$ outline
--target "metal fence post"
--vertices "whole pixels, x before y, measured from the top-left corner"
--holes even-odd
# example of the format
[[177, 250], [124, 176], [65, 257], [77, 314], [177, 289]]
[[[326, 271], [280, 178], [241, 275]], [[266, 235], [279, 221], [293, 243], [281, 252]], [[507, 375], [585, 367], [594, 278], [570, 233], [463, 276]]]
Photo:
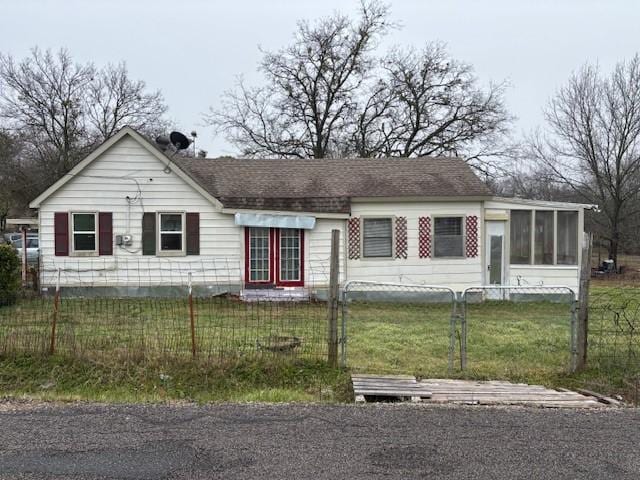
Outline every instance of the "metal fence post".
[[467, 322], [466, 289], [462, 294], [461, 308], [462, 312], [460, 316], [461, 320], [461, 338], [460, 342], [461, 346], [461, 369], [462, 371], [466, 370], [467, 362]]
[[449, 373], [452, 373], [454, 368], [455, 342], [456, 333], [457, 313], [457, 300], [455, 295], [452, 295], [451, 302], [452, 302], [450, 324], [450, 337], [448, 357], [448, 369]]
[[192, 282], [192, 274], [190, 271], [188, 274], [188, 298], [190, 317], [191, 342], [192, 344], [192, 357], [195, 358], [196, 356], [196, 345], [195, 330], [194, 309], [193, 305]]
[[56, 334], [56, 328], [59, 309], [60, 297], [60, 279], [61, 271], [59, 267], [57, 271], [57, 275], [56, 288], [54, 298], [54, 308], [52, 322], [51, 330], [50, 347], [49, 352], [52, 356], [55, 352]]
[[576, 373], [578, 366], [578, 357], [577, 340], [578, 334], [577, 330], [578, 322], [578, 300], [574, 298], [571, 303], [571, 320], [570, 347], [571, 356], [570, 363], [570, 373]]

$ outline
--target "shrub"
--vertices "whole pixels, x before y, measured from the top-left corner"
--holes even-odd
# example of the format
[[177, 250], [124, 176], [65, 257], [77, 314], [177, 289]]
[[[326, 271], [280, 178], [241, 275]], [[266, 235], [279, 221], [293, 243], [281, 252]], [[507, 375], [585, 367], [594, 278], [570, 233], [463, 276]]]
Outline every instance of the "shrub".
[[0, 245], [0, 306], [11, 304], [16, 301], [21, 282], [20, 267], [20, 261], [14, 249], [9, 245]]

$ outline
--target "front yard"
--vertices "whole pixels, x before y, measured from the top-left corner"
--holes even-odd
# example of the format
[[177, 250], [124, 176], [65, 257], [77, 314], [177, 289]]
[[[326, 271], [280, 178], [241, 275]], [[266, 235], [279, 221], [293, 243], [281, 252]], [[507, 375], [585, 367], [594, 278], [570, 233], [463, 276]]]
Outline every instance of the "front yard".
[[[83, 399], [103, 401], [155, 401], [172, 400], [219, 401], [347, 401], [350, 397], [348, 372], [326, 367], [326, 306], [322, 303], [279, 304], [275, 303], [245, 304], [229, 298], [197, 299], [194, 308], [196, 356], [193, 360], [189, 308], [185, 299], [63, 299], [58, 312], [54, 355], [49, 355], [54, 300], [38, 298], [0, 309], [0, 395], [33, 397], [49, 399]], [[383, 373], [405, 373], [425, 377], [448, 377], [509, 380], [572, 388], [582, 386], [609, 394], [630, 392], [630, 379], [637, 376], [640, 352], [632, 331], [640, 324], [638, 309], [633, 310], [633, 299], [640, 297], [640, 288], [595, 287], [593, 296], [591, 368], [587, 372], [570, 376], [570, 305], [546, 302], [528, 303], [494, 302], [468, 305], [467, 370], [460, 371], [460, 322], [456, 329], [454, 371], [448, 372], [450, 308], [444, 304], [354, 302], [349, 306], [347, 321], [347, 363], [349, 371]], [[627, 324], [621, 325], [621, 310]]]

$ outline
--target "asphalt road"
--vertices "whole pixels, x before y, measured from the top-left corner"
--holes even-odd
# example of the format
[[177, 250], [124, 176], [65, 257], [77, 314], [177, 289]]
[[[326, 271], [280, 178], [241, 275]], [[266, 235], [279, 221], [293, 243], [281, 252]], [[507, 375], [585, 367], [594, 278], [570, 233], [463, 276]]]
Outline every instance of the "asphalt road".
[[640, 479], [640, 412], [633, 410], [590, 411], [471, 407], [438, 407], [387, 405], [344, 406], [254, 405], [168, 406], [38, 405], [0, 403], [0, 478], [63, 478], [84, 479], [239, 478], [398, 479], [426, 478], [451, 479]]

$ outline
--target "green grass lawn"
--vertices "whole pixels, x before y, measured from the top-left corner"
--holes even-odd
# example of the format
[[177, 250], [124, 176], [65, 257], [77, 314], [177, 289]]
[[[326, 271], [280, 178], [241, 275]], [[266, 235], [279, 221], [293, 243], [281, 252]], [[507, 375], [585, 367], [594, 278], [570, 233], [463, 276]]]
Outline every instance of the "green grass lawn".
[[[83, 399], [103, 401], [155, 401], [178, 400], [207, 401], [343, 401], [349, 398], [349, 372], [326, 367], [326, 306], [321, 303], [246, 303], [224, 298], [198, 299], [194, 309], [197, 358], [192, 360], [189, 308], [185, 299], [62, 299], [57, 318], [56, 355], [48, 355], [53, 315], [52, 298], [36, 298], [0, 309], [0, 395], [26, 396], [49, 399]], [[570, 307], [565, 303], [539, 302], [532, 303], [488, 302], [468, 305], [467, 370], [460, 371], [459, 322], [455, 331], [455, 369], [449, 372], [450, 305], [438, 304], [351, 302], [347, 312], [347, 364], [349, 371], [380, 373], [406, 373], [424, 377], [449, 377], [487, 379], [501, 379], [568, 387], [582, 386], [610, 393], [628, 391], [630, 375], [638, 374], [640, 347], [632, 333], [640, 326], [639, 288], [594, 286], [592, 298], [590, 369], [580, 374], [569, 374]], [[279, 337], [285, 337], [283, 349]]]
[[467, 368], [465, 372], [460, 371], [460, 344], [458, 338], [461, 326], [457, 323], [454, 369], [451, 373], [448, 369], [448, 355], [450, 339], [450, 306], [441, 304], [411, 305], [379, 304], [354, 304], [350, 307], [348, 337], [348, 364], [353, 370], [389, 373], [410, 373], [422, 377], [444, 377], [448, 376], [538, 381], [568, 372], [570, 357], [570, 305], [546, 302], [530, 303], [488, 302], [468, 305]]

